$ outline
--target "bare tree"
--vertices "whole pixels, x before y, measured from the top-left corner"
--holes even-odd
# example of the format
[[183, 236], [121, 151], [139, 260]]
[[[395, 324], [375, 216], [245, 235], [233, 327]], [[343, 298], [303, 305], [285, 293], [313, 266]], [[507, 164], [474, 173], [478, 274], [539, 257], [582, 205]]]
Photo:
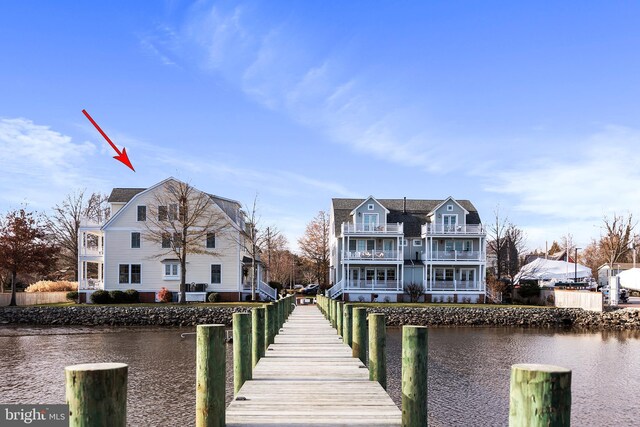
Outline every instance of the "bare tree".
[[153, 257], [158, 258], [172, 253], [177, 257], [180, 264], [180, 271], [181, 281], [180, 285], [181, 303], [186, 303], [186, 283], [187, 259], [190, 254], [205, 254], [213, 256], [220, 255], [216, 248], [215, 240], [228, 234], [232, 228], [231, 222], [222, 210], [218, 208], [211, 195], [198, 190], [190, 184], [178, 181], [169, 181], [162, 190], [157, 193], [154, 198], [154, 205], [147, 208], [149, 212], [146, 217], [144, 239], [159, 245], [163, 250]]
[[590, 243], [583, 249], [580, 255], [583, 261], [584, 265], [588, 266], [591, 270], [593, 278], [598, 278], [598, 271], [599, 267], [608, 262], [603, 252], [600, 248], [599, 242], [594, 239], [592, 239]]
[[498, 205], [494, 211], [494, 218], [492, 223], [488, 225], [487, 248], [487, 252], [492, 254], [496, 257], [495, 276], [497, 280], [501, 279], [504, 273], [505, 255], [506, 257], [505, 249], [506, 241], [505, 237], [509, 224], [507, 217], [501, 217], [499, 207]]
[[526, 238], [523, 231], [513, 224], [509, 223], [504, 234], [504, 242], [503, 251], [505, 252], [503, 269], [510, 279], [512, 283], [520, 269], [522, 262], [521, 254], [526, 250]]
[[[273, 264], [272, 256], [274, 252], [286, 248], [288, 242], [285, 237], [281, 235], [279, 230], [273, 226], [269, 226], [264, 231], [260, 242], [262, 246], [261, 250], [266, 253], [266, 260], [263, 260], [263, 264], [265, 268], [267, 282], [272, 281], [271, 272]], [[261, 233], [259, 229], [257, 233]]]
[[613, 271], [614, 264], [627, 261], [631, 252], [631, 243], [633, 238], [632, 233], [636, 224], [633, 220], [631, 213], [626, 218], [621, 215], [614, 214], [612, 218], [605, 216], [603, 218], [603, 228], [605, 234], [600, 238], [599, 245], [602, 255], [610, 267], [610, 272]]
[[330, 254], [329, 243], [329, 231], [330, 221], [329, 214], [325, 211], [320, 211], [312, 221], [307, 224], [305, 233], [298, 241], [303, 257], [311, 261], [315, 268], [315, 276], [319, 284], [326, 287], [328, 283], [329, 269], [329, 258]]
[[58, 249], [47, 240], [45, 231], [41, 221], [33, 217], [32, 213], [27, 211], [23, 209], [8, 212], [4, 218], [0, 219], [0, 268], [9, 272], [11, 276], [11, 295], [10, 306], [16, 306], [16, 274], [29, 272], [42, 274], [46, 274], [51, 271], [55, 263], [55, 257]]
[[67, 195], [63, 201], [52, 209], [52, 214], [48, 215], [45, 222], [46, 230], [50, 240], [60, 249], [59, 256], [60, 265], [58, 266], [73, 272], [73, 280], [78, 280], [78, 272], [79, 228], [83, 219], [88, 219], [99, 224], [103, 223], [109, 218], [110, 210], [107, 204], [107, 196], [99, 193], [92, 193], [89, 197], [85, 197], [85, 189]]

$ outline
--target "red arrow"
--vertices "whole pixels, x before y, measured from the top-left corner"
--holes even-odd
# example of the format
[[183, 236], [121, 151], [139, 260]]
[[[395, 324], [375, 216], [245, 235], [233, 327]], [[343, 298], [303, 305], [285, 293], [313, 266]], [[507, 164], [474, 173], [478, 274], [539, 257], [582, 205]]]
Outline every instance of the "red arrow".
[[116, 146], [99, 126], [93, 119], [86, 110], [82, 110], [83, 113], [116, 152], [118, 154], [113, 158], [121, 162], [135, 172], [135, 170], [132, 165], [130, 161], [126, 152], [126, 148], [123, 147], [122, 152]]

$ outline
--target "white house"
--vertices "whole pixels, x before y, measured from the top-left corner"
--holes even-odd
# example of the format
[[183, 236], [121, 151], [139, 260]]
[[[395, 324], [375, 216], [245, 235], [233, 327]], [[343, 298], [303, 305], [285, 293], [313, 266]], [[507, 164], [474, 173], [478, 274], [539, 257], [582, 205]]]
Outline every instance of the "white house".
[[[98, 289], [103, 289], [108, 291], [134, 289], [138, 291], [142, 302], [155, 302], [156, 295], [163, 287], [173, 292], [176, 300], [180, 290], [180, 264], [177, 257], [165, 243], [151, 240], [150, 215], [157, 215], [159, 220], [175, 214], [176, 205], [156, 206], [174, 185], [184, 184], [173, 178], [169, 178], [148, 188], [113, 188], [108, 201], [111, 207], [111, 217], [103, 224], [82, 223], [79, 235], [79, 290], [82, 301], [88, 301], [91, 293]], [[245, 300], [251, 291], [251, 258], [242, 245], [246, 229], [245, 218], [240, 202], [195, 190], [209, 198], [206, 207], [208, 215], [215, 216], [218, 222], [217, 233], [208, 233], [202, 240], [203, 253], [192, 253], [187, 255], [186, 281], [187, 300], [204, 300], [208, 292], [218, 292], [222, 301], [232, 301]], [[259, 272], [257, 293], [264, 299], [275, 297], [275, 290], [261, 281]]]
[[330, 215], [330, 281], [335, 284], [329, 291], [330, 297], [353, 301], [363, 300], [392, 301], [406, 300], [405, 290], [410, 286], [421, 286], [426, 301], [455, 301], [484, 302], [486, 286], [486, 234], [477, 211], [470, 201], [450, 198], [442, 200], [377, 199], [372, 196], [365, 199], [333, 199]]

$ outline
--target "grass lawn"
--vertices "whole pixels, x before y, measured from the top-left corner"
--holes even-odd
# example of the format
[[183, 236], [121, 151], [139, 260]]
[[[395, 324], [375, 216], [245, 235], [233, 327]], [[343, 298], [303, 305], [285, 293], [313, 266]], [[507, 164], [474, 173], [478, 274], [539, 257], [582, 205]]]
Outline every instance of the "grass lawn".
[[531, 305], [518, 305], [504, 304], [506, 305], [497, 304], [453, 303], [408, 303], [404, 302], [390, 303], [377, 302], [373, 303], [367, 303], [365, 302], [361, 303], [350, 303], [355, 306], [366, 307], [407, 307], [416, 308], [439, 307], [448, 307], [471, 308], [525, 308], [554, 308], [552, 307], [539, 306]]

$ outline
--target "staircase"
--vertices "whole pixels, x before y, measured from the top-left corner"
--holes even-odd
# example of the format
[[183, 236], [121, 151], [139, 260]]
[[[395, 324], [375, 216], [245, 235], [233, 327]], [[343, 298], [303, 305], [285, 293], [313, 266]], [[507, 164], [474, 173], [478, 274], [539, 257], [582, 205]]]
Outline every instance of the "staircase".
[[342, 295], [343, 293], [343, 281], [340, 281], [330, 288], [327, 290], [329, 298], [334, 299]]
[[276, 301], [278, 299], [277, 290], [273, 288], [266, 283], [262, 281], [259, 281], [257, 290], [259, 294], [263, 299]]

